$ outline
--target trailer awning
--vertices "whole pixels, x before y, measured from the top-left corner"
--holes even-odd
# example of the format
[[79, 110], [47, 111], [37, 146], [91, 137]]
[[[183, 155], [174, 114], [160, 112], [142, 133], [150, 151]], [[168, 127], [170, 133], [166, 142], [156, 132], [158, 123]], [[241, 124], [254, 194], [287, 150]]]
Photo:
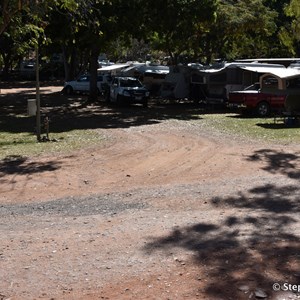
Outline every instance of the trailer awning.
[[239, 67], [243, 69], [243, 70], [247, 70], [249, 71], [263, 74], [267, 74], [273, 76], [283, 79], [290, 79], [295, 78], [300, 76], [300, 70], [295, 68], [288, 68], [282, 67], [284, 68], [256, 67], [250, 67], [246, 66], [248, 67]]
[[129, 64], [113, 64], [115, 65], [105, 66], [107, 67], [98, 68], [99, 73], [100, 72], [105, 71], [112, 71], [124, 68], [129, 66]]
[[279, 70], [285, 69], [286, 71], [286, 67], [284, 65], [276, 64], [270, 64], [264, 63], [266, 64], [260, 63], [238, 63], [234, 62], [232, 63], [227, 63], [222, 66], [219, 68], [215, 68], [199, 70], [200, 73], [213, 74], [221, 72], [228, 68], [230, 69], [239, 68], [243, 70], [247, 70], [247, 71], [260, 73], [262, 74], [271, 72], [276, 69], [281, 69]]

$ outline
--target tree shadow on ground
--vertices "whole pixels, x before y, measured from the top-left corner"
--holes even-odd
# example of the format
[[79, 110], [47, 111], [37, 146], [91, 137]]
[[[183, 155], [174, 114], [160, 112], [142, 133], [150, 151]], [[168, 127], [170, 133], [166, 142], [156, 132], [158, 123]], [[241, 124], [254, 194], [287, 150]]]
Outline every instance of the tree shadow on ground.
[[4, 183], [4, 179], [1, 179], [7, 175], [17, 176], [18, 175], [27, 175], [38, 174], [38, 173], [54, 171], [60, 168], [60, 163], [58, 160], [48, 161], [43, 163], [39, 162], [30, 161], [27, 157], [15, 155], [11, 155], [0, 161], [0, 183]]
[[[98, 102], [92, 104], [88, 104], [88, 95], [80, 94], [76, 94], [69, 96], [64, 95], [62, 91], [56, 92], [51, 92], [50, 86], [64, 86], [61, 82], [41, 82], [41, 108], [42, 117], [46, 115], [51, 116], [51, 130], [54, 132], [59, 132], [77, 129], [114, 128], [127, 128], [133, 126], [149, 125], [158, 123], [163, 120], [170, 119], [188, 120], [199, 119], [199, 115], [203, 113], [228, 113], [228, 108], [217, 105], [213, 106], [196, 103], [190, 100], [167, 100], [158, 98], [154, 98], [150, 100], [149, 108], [145, 109], [139, 105], [124, 106], [120, 107], [106, 103], [103, 97], [99, 95]], [[23, 118], [27, 113], [27, 101], [30, 99], [35, 99], [35, 82], [10, 82], [1, 84], [2, 88], [21, 88], [10, 94], [0, 94], [0, 119], [1, 117], [0, 130], [11, 132], [19, 132], [23, 128], [25, 132], [31, 132], [35, 129], [31, 118]], [[14, 126], [12, 124], [23, 122], [25, 126]], [[22, 120], [17, 119], [22, 115]]]
[[[9, 89], [22, 88], [26, 88], [35, 89], [36, 87], [36, 81], [34, 80], [30, 80], [18, 81], [12, 80], [14, 81], [0, 81], [0, 89]], [[61, 87], [59, 86], [63, 87], [63, 81], [61, 80], [53, 80], [49, 81], [39, 81], [40, 87], [56, 86]]]
[[[262, 149], [247, 158], [251, 161], [263, 161], [263, 169], [273, 174], [283, 175], [283, 181], [254, 186], [244, 191], [234, 191], [231, 196], [223, 196], [217, 195], [211, 198], [210, 204], [215, 216], [213, 220], [209, 222], [200, 221], [191, 226], [184, 226], [176, 228], [166, 236], [158, 237], [152, 237], [143, 249], [149, 256], [155, 251], [165, 251], [166, 255], [175, 249], [180, 249], [194, 254], [191, 258], [191, 264], [198, 269], [205, 279], [203, 292], [211, 299], [255, 299], [255, 292], [265, 292], [269, 297], [276, 297], [279, 293], [273, 290], [273, 283], [280, 283], [299, 284], [300, 270], [300, 222], [299, 218], [300, 208], [300, 188], [297, 180], [300, 174], [297, 166], [300, 155], [280, 152], [268, 149]], [[296, 179], [296, 183], [285, 184], [285, 177]], [[199, 219], [203, 213], [200, 208], [203, 199], [199, 199]], [[296, 299], [296, 295], [290, 292], [290, 299]], [[285, 299], [288, 295], [272, 299]]]
[[[192, 103], [167, 103], [159, 104], [153, 99], [148, 108], [144, 108], [138, 105], [124, 106], [119, 107], [102, 101], [92, 104], [87, 104], [87, 96], [81, 95], [75, 95], [68, 98], [60, 93], [56, 93], [42, 96], [41, 107], [42, 118], [46, 115], [50, 117], [50, 131], [58, 133], [78, 129], [116, 128], [128, 128], [134, 126], [149, 125], [159, 123], [163, 120], [170, 119], [188, 120], [199, 119], [199, 114], [204, 110], [200, 106]], [[0, 131], [13, 132], [34, 132], [35, 122], [33, 117], [24, 118], [27, 112], [27, 99], [25, 102], [23, 94], [22, 100], [10, 99], [9, 103], [5, 104], [1, 101], [0, 114], [1, 119], [0, 126]]]
[[270, 149], [261, 149], [256, 151], [250, 156], [246, 159], [249, 161], [256, 162], [260, 162], [262, 166], [261, 168], [266, 171], [272, 174], [281, 174], [286, 176], [292, 179], [300, 179], [300, 153], [287, 153], [282, 150], [281, 151]]
[[[27, 109], [27, 101], [30, 99], [36, 99], [36, 90], [34, 88], [25, 90], [22, 89], [13, 93], [3, 94], [0, 93], [0, 110], [3, 114], [12, 107], [13, 111], [26, 113]], [[50, 88], [45, 87], [40, 91], [41, 95], [40, 94], [41, 107], [54, 106], [54, 107], [59, 106], [66, 105], [69, 101], [69, 99], [63, 95], [61, 91], [52, 92], [51, 86]], [[77, 97], [78, 100], [85, 99], [85, 97]]]
[[[155, 251], [164, 250], [166, 254], [175, 249], [182, 249], [194, 254], [191, 259], [191, 263], [198, 268], [205, 279], [205, 286], [203, 292], [211, 299], [254, 299], [254, 294], [260, 288], [270, 296], [272, 292], [272, 286], [275, 282], [284, 283], [282, 282], [297, 283], [300, 265], [299, 258], [300, 244], [298, 215], [300, 211], [299, 195], [299, 189], [298, 185], [284, 186], [266, 185], [268, 186], [258, 186], [231, 197], [212, 199], [211, 204], [216, 215], [225, 210], [225, 216], [206, 223], [200, 222], [190, 226], [176, 228], [169, 235], [161, 237], [153, 237], [143, 249], [149, 255]], [[247, 293], [241, 289], [246, 286]]]
[[291, 124], [289, 125], [284, 123], [284, 121], [280, 122], [282, 123], [258, 123], [255, 125], [263, 128], [266, 129], [286, 129], [286, 130], [294, 128], [299, 128], [300, 126], [300, 124], [298, 123]]

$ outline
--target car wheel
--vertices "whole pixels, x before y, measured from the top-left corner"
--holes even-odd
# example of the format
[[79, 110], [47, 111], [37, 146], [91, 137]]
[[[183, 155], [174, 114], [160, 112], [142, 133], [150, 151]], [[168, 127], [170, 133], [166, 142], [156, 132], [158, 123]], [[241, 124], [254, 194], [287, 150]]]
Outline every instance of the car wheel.
[[269, 115], [270, 113], [270, 105], [266, 102], [263, 101], [263, 102], [258, 103], [257, 107], [256, 108], [256, 112], [259, 117], [265, 117]]
[[67, 95], [71, 95], [73, 92], [73, 88], [72, 87], [68, 85], [68, 86], [65, 87], [65, 94]]

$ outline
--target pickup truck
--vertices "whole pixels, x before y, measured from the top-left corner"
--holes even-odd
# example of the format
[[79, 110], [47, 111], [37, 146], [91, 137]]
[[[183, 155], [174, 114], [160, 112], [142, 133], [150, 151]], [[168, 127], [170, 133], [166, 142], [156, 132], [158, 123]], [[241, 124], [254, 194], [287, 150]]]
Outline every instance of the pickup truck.
[[249, 87], [242, 91], [234, 91], [229, 93], [228, 103], [229, 107], [238, 107], [243, 109], [247, 111], [251, 111], [256, 113], [260, 117], [267, 117], [271, 111], [280, 110], [284, 109], [286, 97], [286, 95], [280, 93], [276, 94], [262, 92], [256, 84]]

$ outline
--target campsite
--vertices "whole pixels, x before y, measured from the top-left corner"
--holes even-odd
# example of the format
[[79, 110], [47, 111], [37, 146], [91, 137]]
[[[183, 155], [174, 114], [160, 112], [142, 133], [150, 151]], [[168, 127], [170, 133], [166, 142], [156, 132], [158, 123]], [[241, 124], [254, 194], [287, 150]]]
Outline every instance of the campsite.
[[125, 300], [205, 300], [300, 300], [300, 223], [299, 219], [300, 139], [300, 19], [299, 0], [192, 0], [152, 1], [130, 0], [0, 0], [0, 300], [94, 300], [98, 299]]
[[[3, 108], [7, 113], [11, 99], [19, 99], [19, 117], [2, 118], [1, 126], [13, 136], [13, 143], [6, 141], [1, 148], [5, 157], [0, 164], [1, 198], [1, 241], [0, 256], [2, 268], [0, 286], [1, 299], [266, 299], [297, 299], [297, 292], [290, 290], [274, 291], [272, 286], [277, 283], [297, 284], [299, 277], [299, 202], [299, 148], [297, 128], [274, 124], [272, 117], [266, 120], [239, 117], [234, 114], [205, 111], [195, 103], [153, 103], [147, 108], [135, 106], [123, 107], [110, 106], [103, 102], [97, 105], [82, 106], [82, 96], [67, 97], [60, 93], [61, 86], [41, 86], [42, 100], [53, 105], [50, 139], [55, 141], [36, 143], [34, 133], [27, 130], [34, 127], [34, 117], [26, 117], [26, 98], [34, 91], [33, 87], [25, 89], [2, 89], [1, 101], [8, 103]], [[22, 135], [12, 128], [25, 121]], [[7, 91], [14, 94], [13, 98], [2, 94]]]

